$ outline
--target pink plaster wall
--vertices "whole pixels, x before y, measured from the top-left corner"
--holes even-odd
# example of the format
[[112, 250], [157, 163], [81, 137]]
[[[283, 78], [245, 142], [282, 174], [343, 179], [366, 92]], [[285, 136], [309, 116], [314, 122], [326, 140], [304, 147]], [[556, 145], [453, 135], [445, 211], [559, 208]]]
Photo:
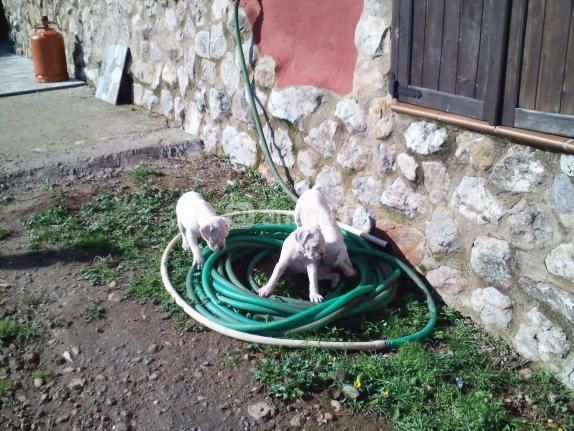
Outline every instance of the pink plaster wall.
[[363, 8], [363, 0], [242, 0], [241, 4], [244, 8], [252, 25], [255, 41], [262, 55], [270, 55], [276, 60], [277, 87], [284, 87], [294, 85], [314, 85], [342, 94], [349, 93], [352, 89], [353, 73], [357, 58], [357, 52], [354, 42], [355, 29]]

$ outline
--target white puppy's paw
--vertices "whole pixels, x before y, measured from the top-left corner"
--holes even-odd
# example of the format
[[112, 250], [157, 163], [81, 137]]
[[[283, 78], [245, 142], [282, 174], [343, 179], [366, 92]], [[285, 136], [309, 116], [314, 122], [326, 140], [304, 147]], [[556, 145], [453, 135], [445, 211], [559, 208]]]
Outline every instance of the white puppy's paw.
[[266, 285], [260, 289], [258, 293], [259, 296], [262, 297], [269, 297], [273, 291], [274, 289], [274, 287], [269, 285]]
[[204, 265], [204, 261], [203, 257], [199, 258], [194, 258], [193, 262], [193, 266], [197, 269], [200, 270], [202, 270]]
[[182, 248], [184, 251], [188, 251], [192, 249], [191, 248], [187, 242], [188, 241], [184, 241], [183, 243], [182, 241]]
[[310, 293], [310, 301], [313, 303], [320, 303], [324, 300], [323, 296], [318, 293]]

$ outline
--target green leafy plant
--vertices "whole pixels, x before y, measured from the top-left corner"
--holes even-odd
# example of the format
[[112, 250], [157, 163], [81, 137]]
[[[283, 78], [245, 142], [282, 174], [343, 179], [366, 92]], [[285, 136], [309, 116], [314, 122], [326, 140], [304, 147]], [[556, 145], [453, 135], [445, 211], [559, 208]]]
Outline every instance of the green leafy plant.
[[150, 165], [146, 164], [141, 164], [134, 168], [130, 172], [131, 176], [135, 179], [140, 186], [147, 184], [151, 175], [153, 171]]
[[10, 233], [10, 230], [0, 227], [0, 240], [3, 240], [9, 237]]
[[29, 338], [35, 335], [38, 331], [37, 327], [32, 325], [19, 323], [12, 319], [6, 319], [0, 320], [0, 346], [5, 346], [12, 342], [24, 342]]
[[105, 316], [105, 310], [102, 306], [102, 302], [99, 300], [92, 300], [89, 304], [84, 311], [84, 320], [89, 323], [90, 322], [101, 319]]
[[0, 398], [2, 398], [6, 396], [9, 392], [11, 389], [11, 383], [8, 379], [2, 378], [0, 378]]
[[119, 274], [117, 270], [112, 266], [113, 264], [110, 259], [106, 259], [98, 258], [93, 265], [85, 267], [81, 269], [80, 274], [81, 279], [88, 281], [95, 286], [99, 286], [111, 281], [117, 278]]

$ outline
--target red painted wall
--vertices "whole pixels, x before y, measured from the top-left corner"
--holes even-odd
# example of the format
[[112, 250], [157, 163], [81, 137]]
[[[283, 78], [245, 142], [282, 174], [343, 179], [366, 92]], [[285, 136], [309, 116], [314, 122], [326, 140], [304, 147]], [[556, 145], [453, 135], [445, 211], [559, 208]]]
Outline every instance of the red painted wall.
[[297, 85], [312, 85], [322, 87], [340, 94], [349, 93], [352, 89], [353, 73], [357, 58], [357, 52], [354, 42], [355, 29], [363, 8], [363, 0], [242, 0], [240, 4], [244, 7], [253, 28], [255, 42], [259, 47], [261, 54], [272, 56], [276, 62], [277, 87]]

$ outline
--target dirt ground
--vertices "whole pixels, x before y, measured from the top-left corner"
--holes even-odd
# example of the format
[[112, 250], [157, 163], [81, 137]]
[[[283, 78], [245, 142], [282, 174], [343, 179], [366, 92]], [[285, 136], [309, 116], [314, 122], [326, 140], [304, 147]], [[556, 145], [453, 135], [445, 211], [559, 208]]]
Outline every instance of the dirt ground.
[[[263, 387], [256, 381], [251, 370], [260, 357], [249, 352], [245, 344], [206, 330], [189, 330], [190, 324], [183, 324], [153, 305], [137, 303], [124, 297], [124, 286], [114, 280], [106, 286], [96, 287], [80, 279], [79, 273], [85, 262], [69, 261], [65, 251], [51, 250], [31, 251], [22, 235], [22, 220], [34, 213], [52, 206], [54, 191], [39, 191], [16, 197], [16, 201], [0, 207], [0, 225], [12, 231], [8, 238], [0, 241], [0, 319], [20, 319], [37, 325], [39, 335], [24, 343], [0, 347], [0, 379], [5, 378], [12, 382], [12, 395], [0, 402], [0, 422], [4, 430], [267, 430], [275, 429], [374, 430], [392, 429], [379, 418], [351, 414], [349, 410], [331, 401], [328, 393], [316, 394], [313, 398], [287, 404], [267, 397]], [[162, 170], [166, 175], [153, 179], [167, 186], [183, 187], [196, 180], [210, 182], [217, 186], [235, 174], [212, 167], [199, 153], [186, 163], [165, 162]], [[67, 197], [77, 205], [91, 198], [97, 190], [131, 182], [126, 176], [97, 181], [76, 183], [67, 188]], [[257, 402], [264, 402], [276, 409], [271, 418], [257, 421], [248, 412]], [[95, 300], [101, 300], [106, 312], [103, 319], [87, 322], [84, 313], [87, 306]], [[39, 370], [52, 372], [53, 377], [34, 378]], [[161, 250], [157, 250], [158, 272]], [[225, 358], [234, 358], [231, 367]]]

